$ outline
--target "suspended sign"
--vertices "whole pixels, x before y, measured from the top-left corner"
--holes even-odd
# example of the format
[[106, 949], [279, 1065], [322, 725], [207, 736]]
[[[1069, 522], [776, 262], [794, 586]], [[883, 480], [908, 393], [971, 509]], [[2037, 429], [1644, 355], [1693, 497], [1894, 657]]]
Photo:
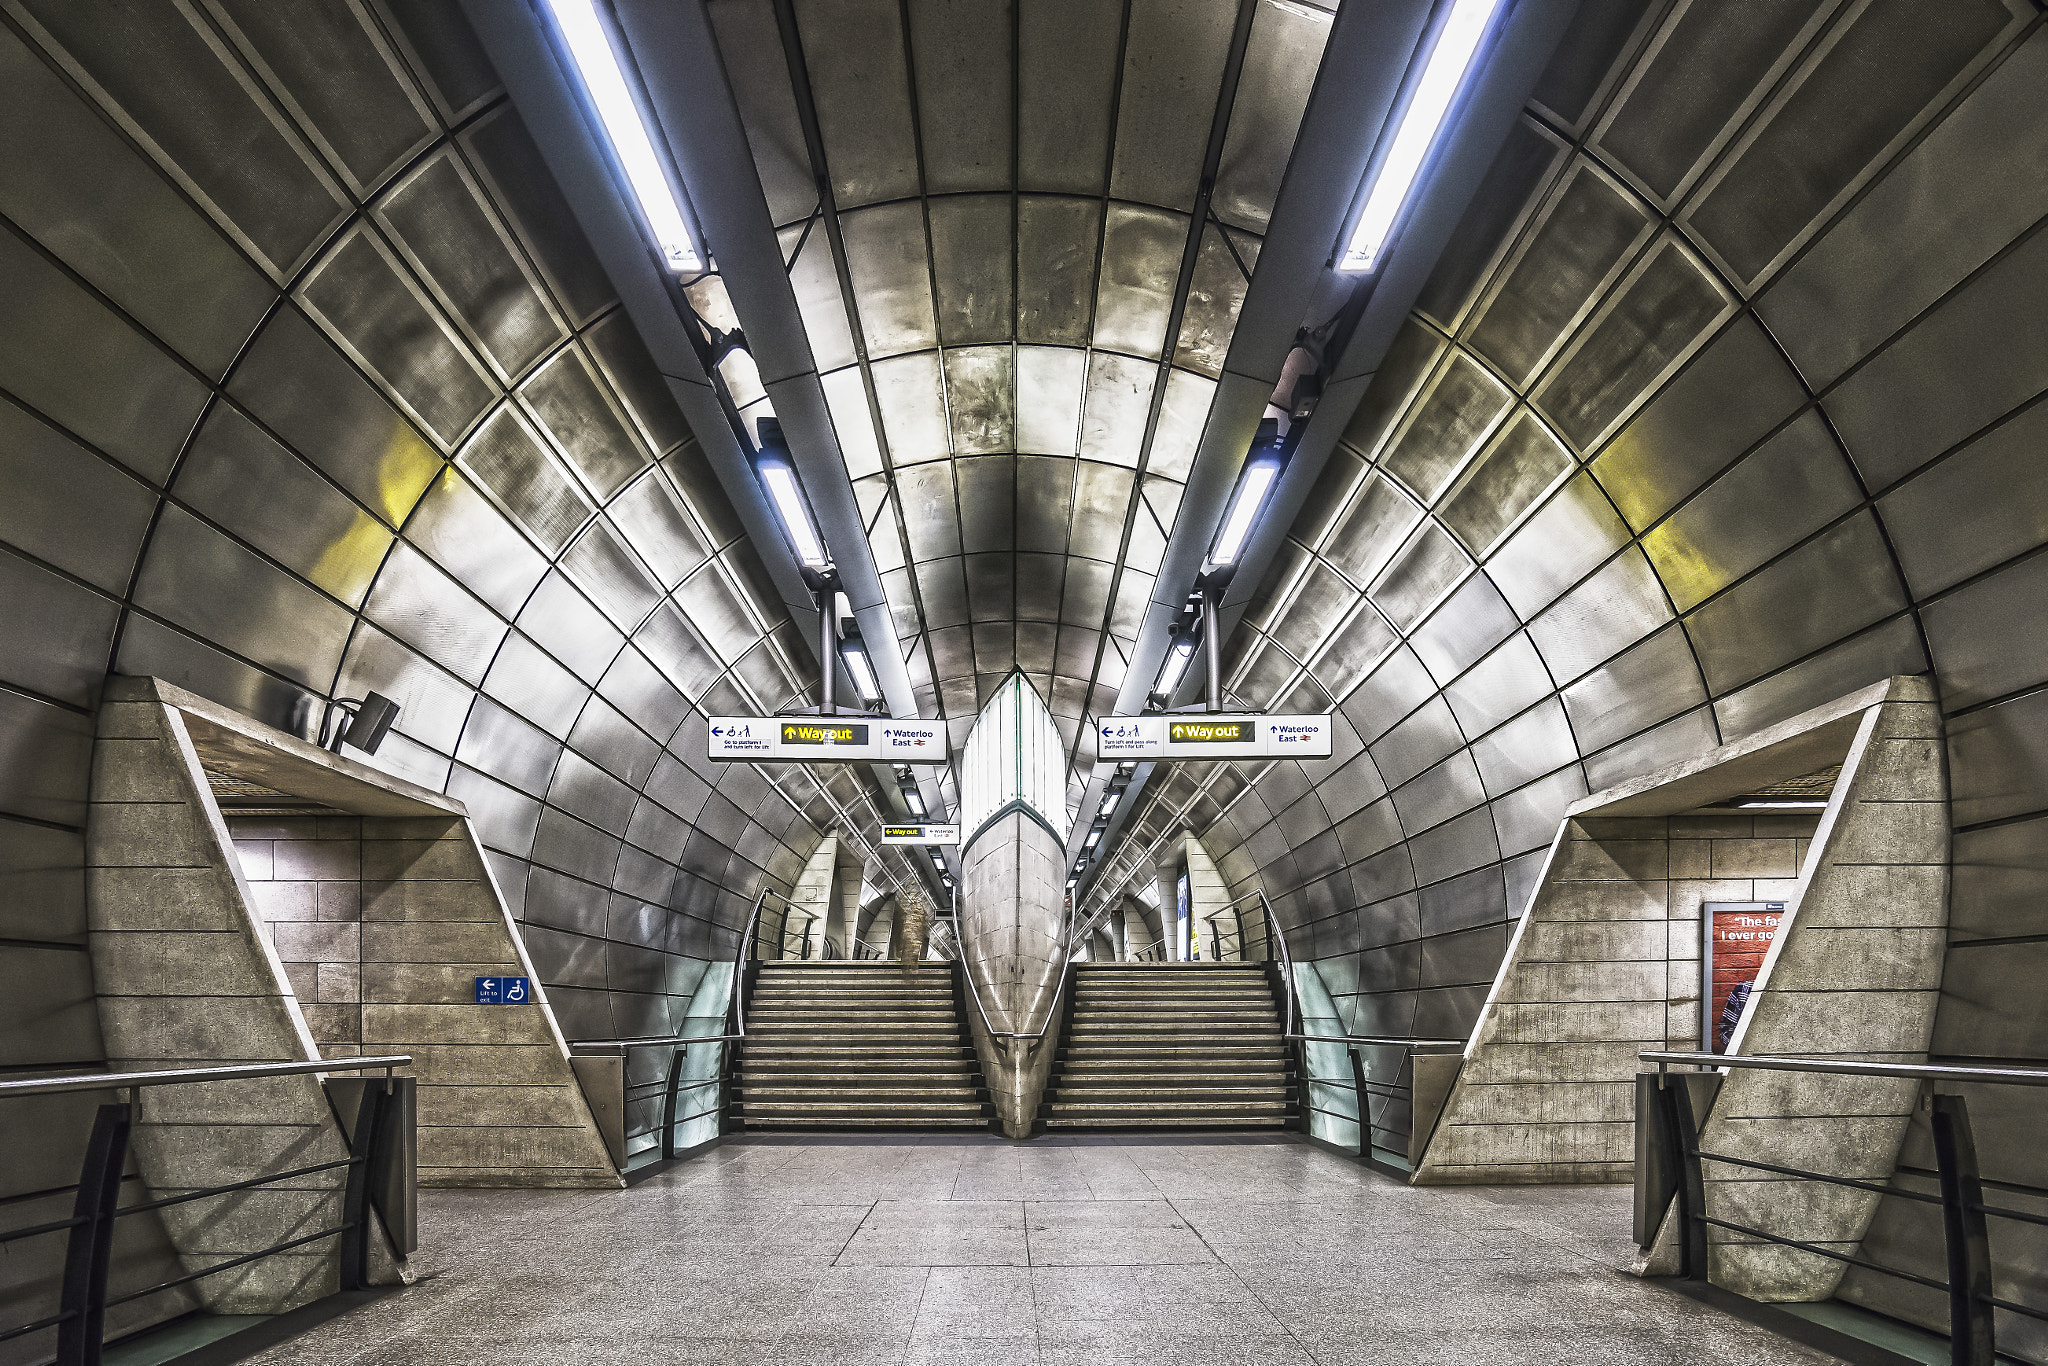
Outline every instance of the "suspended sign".
[[956, 824], [925, 824], [886, 825], [882, 827], [882, 844], [887, 845], [933, 845], [956, 846], [960, 840], [960, 827]]
[[1248, 758], [1328, 759], [1332, 753], [1331, 719], [1327, 716], [1230, 715], [1206, 713], [1192, 713], [1176, 716], [1110, 717], [1098, 724], [1098, 757], [1107, 761]]
[[948, 760], [943, 723], [853, 716], [849, 717], [714, 717], [710, 720], [708, 758], [717, 761], [760, 762], [817, 761], [882, 761], [892, 763], [944, 763]]

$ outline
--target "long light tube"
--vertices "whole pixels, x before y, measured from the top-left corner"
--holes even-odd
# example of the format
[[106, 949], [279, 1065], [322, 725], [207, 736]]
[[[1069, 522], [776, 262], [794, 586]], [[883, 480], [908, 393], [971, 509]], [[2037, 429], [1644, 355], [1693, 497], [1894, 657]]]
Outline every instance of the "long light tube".
[[1157, 691], [1169, 698], [1177, 689], [1195, 653], [1197, 643], [1193, 639], [1184, 638], [1171, 647], [1165, 667], [1161, 674]]
[[546, 0], [550, 10], [668, 268], [678, 274], [700, 270], [702, 261], [621, 69], [618, 58], [590, 0]]
[[1339, 268], [1360, 273], [1375, 268], [1452, 102], [1459, 89], [1500, 0], [1457, 0], [1430, 54], [1424, 70], [1365, 203]]
[[1114, 811], [1121, 799], [1121, 792], [1112, 791], [1106, 795], [1098, 813], [1100, 817], [1107, 817]]
[[1210, 557], [1211, 565], [1222, 566], [1234, 564], [1242, 550], [1266, 496], [1279, 471], [1277, 463], [1269, 460], [1257, 460], [1245, 468]]
[[920, 792], [914, 788], [905, 788], [902, 793], [910, 812], [920, 818], [924, 818], [928, 813]]
[[872, 702], [882, 696], [862, 642], [856, 637], [843, 641], [841, 649], [841, 657], [859, 694], [864, 701]]
[[806, 503], [793, 469], [778, 462], [762, 462], [760, 474], [800, 560], [808, 567], [822, 570], [831, 562], [812, 523]]

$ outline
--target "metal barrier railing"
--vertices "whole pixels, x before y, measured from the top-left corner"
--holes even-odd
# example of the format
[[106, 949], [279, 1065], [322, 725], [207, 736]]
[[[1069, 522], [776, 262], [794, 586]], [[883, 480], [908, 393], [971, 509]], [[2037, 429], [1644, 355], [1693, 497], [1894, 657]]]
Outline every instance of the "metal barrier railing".
[[[1638, 1057], [1656, 1065], [1668, 1149], [1664, 1156], [1675, 1174], [1681, 1276], [1704, 1281], [1708, 1273], [1707, 1229], [1718, 1228], [1943, 1292], [1949, 1300], [1951, 1362], [1956, 1366], [1991, 1366], [1997, 1360], [1995, 1310], [2048, 1323], [2048, 1311], [1994, 1295], [1988, 1217], [2048, 1227], [2048, 1216], [1986, 1203], [1965, 1097], [1932, 1093], [1930, 1116], [1939, 1195], [1893, 1185], [1703, 1151], [1689, 1086], [1668, 1084], [1673, 1063], [1718, 1069], [1755, 1069], [1887, 1079], [2048, 1087], [2048, 1069], [1873, 1063], [1644, 1050]], [[1709, 1215], [1705, 1200], [1704, 1161], [1936, 1205], [1942, 1209], [1947, 1280], [1940, 1280]]]
[[[1305, 1051], [1306, 1044], [1344, 1044], [1352, 1079], [1309, 1076], [1305, 1065], [1303, 1110], [1341, 1121], [1350, 1121], [1355, 1117], [1314, 1105], [1312, 1091], [1313, 1086], [1333, 1086], [1353, 1092], [1356, 1098], [1359, 1158], [1370, 1158], [1376, 1145], [1372, 1139], [1374, 1127], [1368, 1098], [1375, 1097], [1397, 1103], [1404, 1100], [1413, 1105], [1413, 1083], [1383, 1082], [1368, 1077], [1362, 1051], [1366, 1047], [1397, 1047], [1405, 1049], [1410, 1058], [1417, 1053], [1434, 1054], [1461, 1052], [1467, 1044], [1461, 1040], [1412, 1037], [1297, 1034], [1284, 1036]], [[1409, 1058], [1404, 1058], [1396, 1076], [1407, 1066]]]
[[[622, 1136], [625, 1143], [658, 1129], [662, 1160], [673, 1159], [681, 1149], [675, 1138], [679, 1125], [710, 1115], [719, 1115], [721, 1130], [729, 1103], [730, 1066], [724, 1045], [736, 1040], [737, 1036], [722, 1033], [717, 1035], [669, 1036], [628, 1039], [571, 1041], [570, 1048], [587, 1056], [606, 1050], [617, 1050], [616, 1055], [629, 1060], [632, 1050], [669, 1048], [671, 1052], [662, 1081], [644, 1082], [624, 1080], [622, 1102], [625, 1114], [630, 1116], [634, 1102], [656, 1095], [662, 1096], [661, 1119], [655, 1127], [638, 1129], [627, 1127]], [[717, 1076], [685, 1085], [681, 1081], [691, 1045], [710, 1044], [721, 1049]], [[717, 1094], [711, 1107], [690, 1114], [678, 1115], [680, 1097], [715, 1088]]]
[[851, 938], [851, 952], [844, 950], [837, 939], [828, 936], [824, 939], [821, 960], [874, 961], [886, 959], [888, 955], [886, 950], [858, 937]]
[[[0, 1234], [0, 1245], [64, 1231], [67, 1243], [56, 1314], [0, 1331], [0, 1343], [56, 1328], [55, 1366], [95, 1366], [101, 1360], [106, 1311], [273, 1255], [331, 1238], [340, 1237], [340, 1290], [360, 1290], [369, 1283], [372, 1225], [370, 1217], [372, 1179], [386, 1158], [386, 1112], [394, 1096], [393, 1069], [413, 1063], [409, 1054], [377, 1057], [64, 1077], [0, 1082], [0, 1099], [95, 1091], [128, 1091], [127, 1101], [98, 1106], [77, 1183], [34, 1193], [47, 1198], [75, 1192], [71, 1217]], [[161, 1086], [380, 1069], [385, 1081], [363, 1086], [348, 1157], [247, 1180], [197, 1189], [124, 1207], [118, 1203], [130, 1136], [142, 1090]], [[112, 1298], [106, 1292], [116, 1220], [345, 1167], [347, 1171], [340, 1225], [304, 1235]]]

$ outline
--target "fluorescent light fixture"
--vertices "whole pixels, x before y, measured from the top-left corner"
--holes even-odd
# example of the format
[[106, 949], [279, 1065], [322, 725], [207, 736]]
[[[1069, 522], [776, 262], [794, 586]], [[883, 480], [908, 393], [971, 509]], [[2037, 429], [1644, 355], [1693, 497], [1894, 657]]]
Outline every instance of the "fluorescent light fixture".
[[1099, 817], [1108, 817], [1115, 809], [1119, 803], [1122, 793], [1112, 791], [1106, 795], [1099, 812]]
[[813, 569], [822, 570], [830, 565], [830, 559], [814, 526], [794, 469], [779, 461], [763, 461], [760, 466], [760, 475], [801, 563]]
[[1244, 471], [1210, 557], [1212, 565], [1221, 566], [1234, 564], [1242, 550], [1267, 494], [1279, 472], [1277, 461], [1261, 459], [1249, 464]]
[[911, 812], [921, 818], [928, 813], [920, 793], [915, 788], [907, 788], [902, 792], [907, 805]]
[[665, 262], [670, 270], [679, 274], [700, 270], [702, 261], [611, 44], [591, 0], [546, 0], [547, 4]]
[[1344, 271], [1368, 272], [1378, 265], [1397, 220], [1501, 0], [1454, 0], [1452, 11], [1437, 38], [1390, 147], [1369, 192], [1339, 267]]
[[1197, 642], [1190, 638], [1183, 637], [1172, 646], [1159, 679], [1158, 692], [1170, 699], [1179, 686], [1196, 651]]
[[1826, 799], [1742, 799], [1734, 802], [1734, 806], [1741, 809], [1770, 810], [1823, 810], [1827, 804]]
[[864, 701], [873, 702], [881, 697], [881, 693], [861, 640], [857, 637], [850, 637], [841, 643], [841, 657], [858, 692]]
[[1092, 830], [1084, 845], [1084, 850], [1092, 850], [1100, 841], [1102, 834], [1101, 830]]

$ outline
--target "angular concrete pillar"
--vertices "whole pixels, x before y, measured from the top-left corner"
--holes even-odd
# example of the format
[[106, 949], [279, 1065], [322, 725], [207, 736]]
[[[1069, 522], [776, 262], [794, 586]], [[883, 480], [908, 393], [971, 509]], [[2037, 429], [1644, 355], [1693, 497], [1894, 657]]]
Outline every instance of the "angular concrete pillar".
[[1059, 1021], [1052, 1012], [1067, 958], [1061, 936], [1064, 904], [1062, 843], [1043, 822], [1024, 810], [1013, 810], [989, 823], [964, 850], [960, 903], [964, 964], [988, 1021], [970, 1007], [969, 1015], [984, 1073], [1007, 1137], [1029, 1137], [1058, 1040]]

